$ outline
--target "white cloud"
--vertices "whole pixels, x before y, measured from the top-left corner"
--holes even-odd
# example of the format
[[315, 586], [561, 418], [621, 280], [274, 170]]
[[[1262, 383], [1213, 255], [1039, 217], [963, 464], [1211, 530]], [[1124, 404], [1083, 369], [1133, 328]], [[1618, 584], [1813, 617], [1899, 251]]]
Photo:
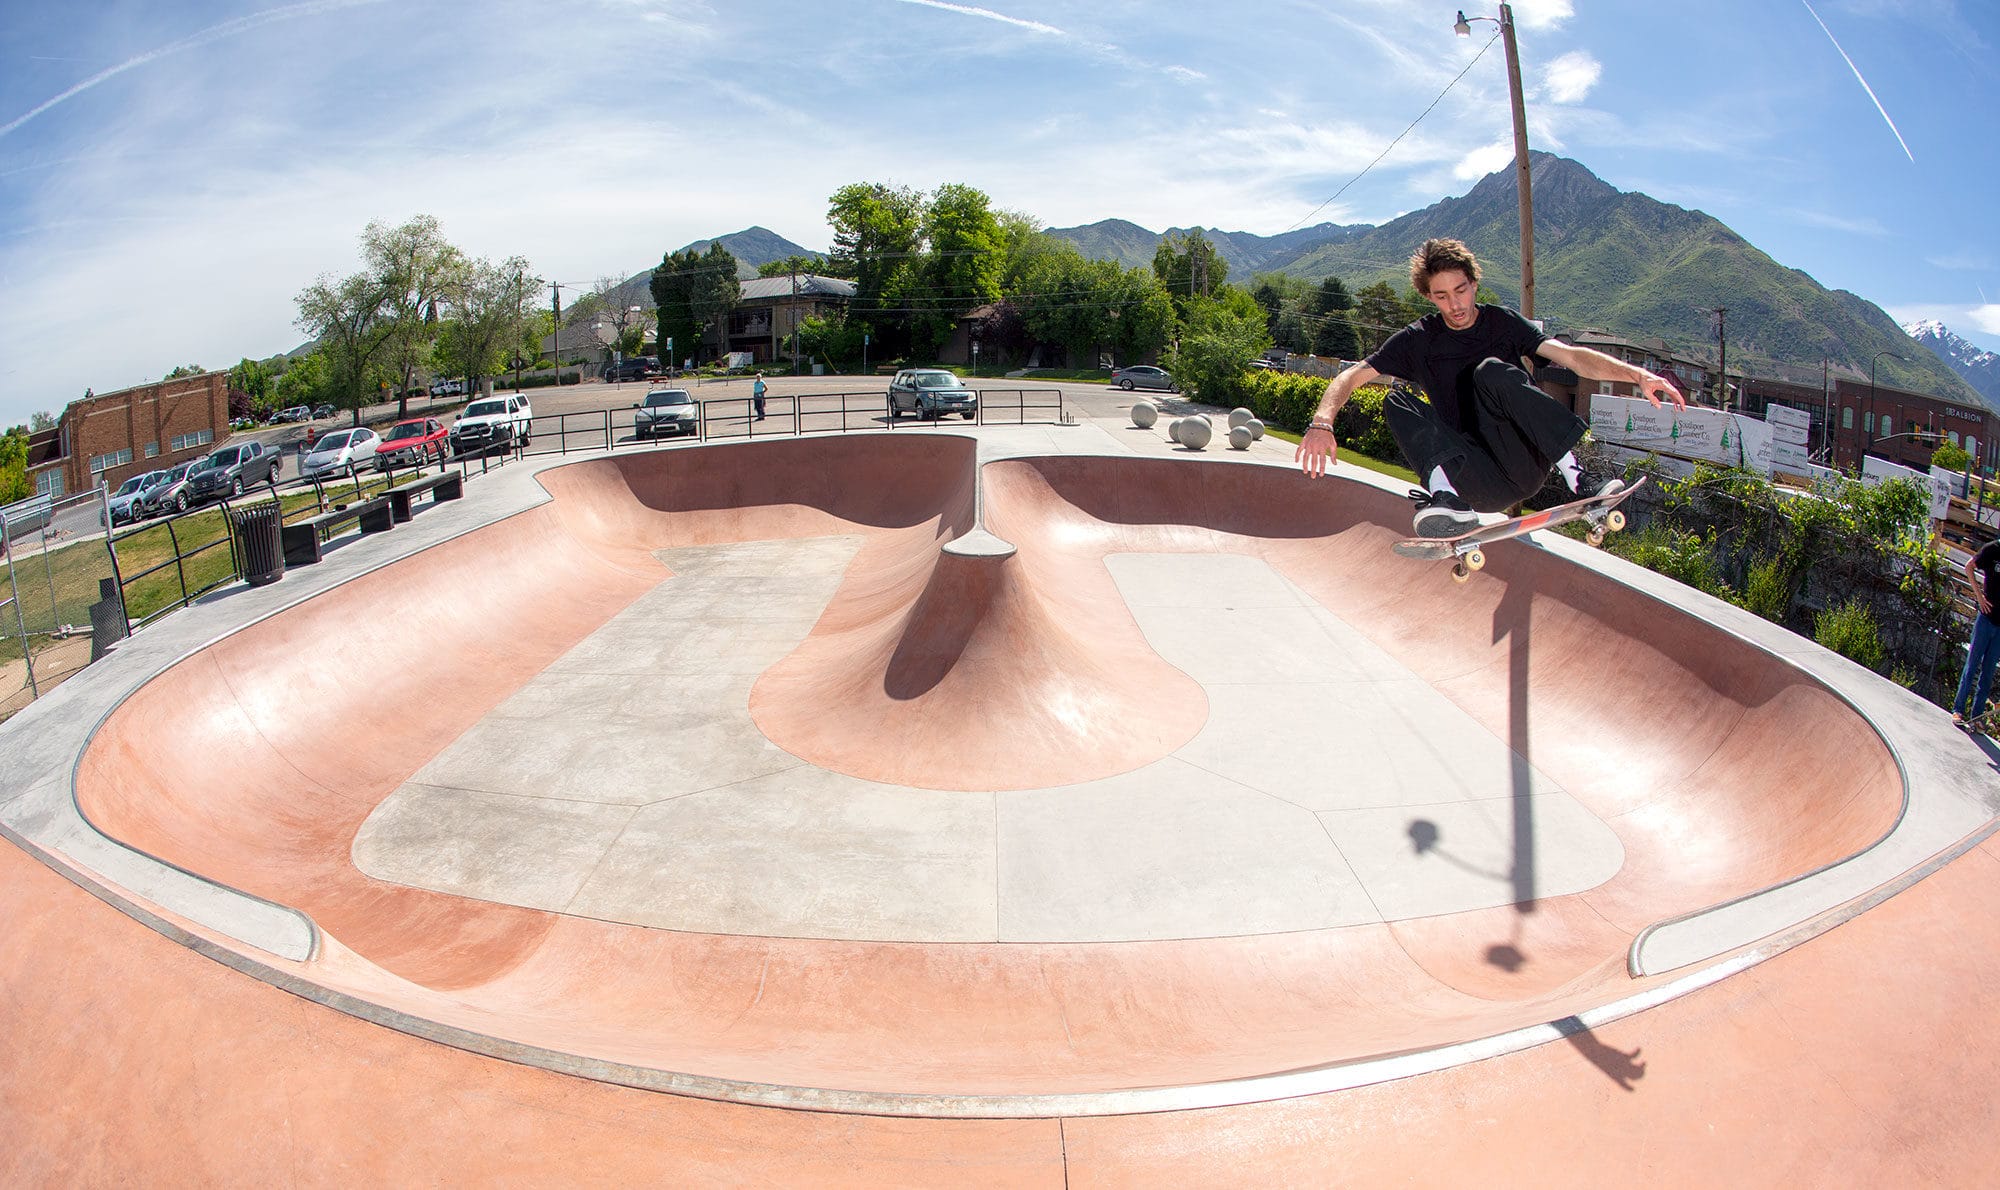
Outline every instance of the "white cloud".
[[1516, 21], [1520, 26], [1530, 29], [1548, 29], [1559, 25], [1573, 17], [1574, 7], [1570, 0], [1515, 0], [1512, 6]]
[[1453, 177], [1462, 180], [1476, 180], [1505, 167], [1514, 161], [1515, 157], [1511, 143], [1494, 143], [1475, 149], [1463, 156], [1453, 168]]
[[1014, 26], [1038, 33], [1063, 37], [1069, 36], [1064, 30], [1041, 22], [1008, 16], [986, 8], [945, 2], [941, 0], [897, 0], [901, 3], [936, 9], [984, 19]]
[[1600, 80], [1603, 66], [1587, 52], [1579, 50], [1567, 52], [1550, 62], [1544, 72], [1544, 89], [1546, 98], [1552, 102], [1562, 104], [1577, 103], [1584, 99]]
[[1783, 212], [1786, 216], [1808, 225], [1850, 234], [1877, 237], [1888, 237], [1892, 232], [1873, 217], [1846, 217], [1822, 211], [1793, 208], [1788, 208]]
[[2000, 335], [2000, 304], [1989, 303], [1973, 307], [1964, 312], [1973, 325], [1986, 334], [1993, 335]]

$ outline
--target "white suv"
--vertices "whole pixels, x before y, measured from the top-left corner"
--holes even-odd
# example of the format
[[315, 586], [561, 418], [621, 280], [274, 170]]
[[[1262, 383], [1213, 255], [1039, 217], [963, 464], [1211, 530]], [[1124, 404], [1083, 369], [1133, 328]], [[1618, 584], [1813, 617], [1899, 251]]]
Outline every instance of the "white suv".
[[524, 447], [529, 443], [532, 412], [529, 400], [525, 395], [511, 394], [472, 401], [453, 424], [450, 433], [453, 454], [478, 454], [496, 448]]

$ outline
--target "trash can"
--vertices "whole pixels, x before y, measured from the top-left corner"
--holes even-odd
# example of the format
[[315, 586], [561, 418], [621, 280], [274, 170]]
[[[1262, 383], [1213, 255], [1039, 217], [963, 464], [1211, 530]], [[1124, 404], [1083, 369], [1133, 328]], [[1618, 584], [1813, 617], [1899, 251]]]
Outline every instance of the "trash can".
[[243, 577], [250, 586], [266, 585], [281, 579], [286, 569], [281, 540], [282, 508], [276, 501], [266, 501], [232, 510], [232, 518]]

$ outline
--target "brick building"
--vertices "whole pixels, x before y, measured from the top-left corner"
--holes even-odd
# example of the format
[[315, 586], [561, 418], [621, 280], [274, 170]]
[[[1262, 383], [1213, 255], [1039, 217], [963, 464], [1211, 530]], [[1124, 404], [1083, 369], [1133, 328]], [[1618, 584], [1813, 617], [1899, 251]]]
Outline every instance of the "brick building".
[[171, 466], [206, 453], [229, 437], [227, 373], [202, 373], [85, 398], [66, 407], [55, 429], [31, 436], [28, 466], [37, 494], [67, 495], [102, 484], [114, 489], [131, 476]]
[[1917, 470], [1927, 468], [1938, 443], [1945, 440], [1968, 450], [1985, 473], [2000, 465], [2000, 414], [1976, 401], [1959, 402], [1833, 374], [1820, 384], [1809, 385], [1755, 377], [1742, 378], [1744, 412], [1761, 417], [1769, 404], [1782, 404], [1806, 411], [1811, 419], [1809, 446], [1814, 460], [1845, 469], [1858, 468], [1864, 452]]
[[[756, 363], [768, 363], [790, 352], [790, 341], [795, 328], [807, 318], [826, 318], [845, 308], [854, 298], [858, 289], [853, 281], [801, 273], [758, 278], [741, 282], [740, 301], [727, 318], [727, 340], [720, 350], [751, 353]], [[716, 337], [712, 328], [707, 340], [712, 348]]]

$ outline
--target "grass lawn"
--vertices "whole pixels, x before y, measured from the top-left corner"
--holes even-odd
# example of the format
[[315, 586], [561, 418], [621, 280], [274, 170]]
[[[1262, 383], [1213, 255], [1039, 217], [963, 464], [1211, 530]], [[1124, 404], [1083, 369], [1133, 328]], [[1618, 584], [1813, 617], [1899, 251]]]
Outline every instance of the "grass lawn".
[[[1417, 486], [1417, 477], [1413, 471], [1399, 464], [1386, 462], [1364, 455], [1350, 447], [1342, 446], [1337, 455], [1338, 461], [1352, 464], [1375, 472], [1404, 480], [1413, 486]], [[1287, 431], [1267, 427], [1266, 432], [1268, 436], [1296, 444], [1301, 441], [1301, 436]]]

